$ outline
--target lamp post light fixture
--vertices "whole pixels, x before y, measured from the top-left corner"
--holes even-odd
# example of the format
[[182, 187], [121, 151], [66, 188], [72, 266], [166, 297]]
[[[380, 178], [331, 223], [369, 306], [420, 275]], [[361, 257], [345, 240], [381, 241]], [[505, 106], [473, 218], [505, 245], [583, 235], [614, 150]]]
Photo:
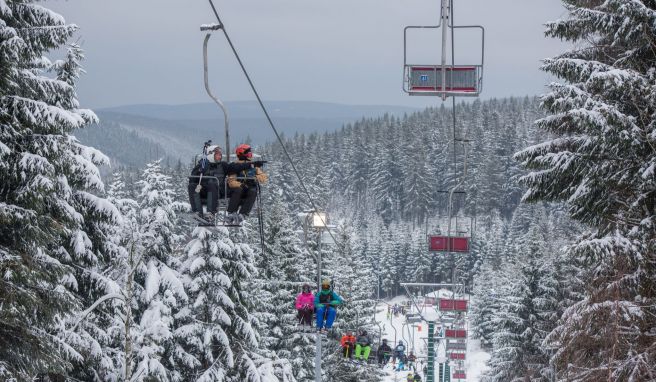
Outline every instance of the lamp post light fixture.
[[[318, 232], [316, 260], [317, 272], [317, 289], [321, 291], [322, 260], [322, 235], [325, 230], [329, 230], [331, 227], [327, 224], [328, 220], [327, 214], [324, 212], [312, 211], [305, 211], [298, 216], [303, 220], [304, 242], [309, 254], [308, 241], [307, 243], [308, 226], [311, 222], [313, 228]], [[315, 382], [321, 382], [321, 371], [322, 349], [321, 336], [317, 334], [316, 339], [315, 366]]]

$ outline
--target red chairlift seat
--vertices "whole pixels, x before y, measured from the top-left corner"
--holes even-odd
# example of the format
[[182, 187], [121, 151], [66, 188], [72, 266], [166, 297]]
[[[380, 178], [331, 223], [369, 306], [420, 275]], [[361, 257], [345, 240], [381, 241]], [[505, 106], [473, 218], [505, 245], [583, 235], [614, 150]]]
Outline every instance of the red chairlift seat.
[[465, 370], [455, 370], [452, 376], [454, 380], [455, 379], [467, 379]]
[[464, 299], [440, 299], [439, 303], [439, 307], [440, 311], [450, 311], [463, 312], [467, 312], [468, 308], [468, 301]]
[[461, 338], [467, 338], [467, 332], [466, 330], [452, 329], [447, 329], [445, 332], [445, 337], [448, 338], [460, 339]]
[[449, 359], [454, 360], [465, 360], [466, 358], [466, 353], [452, 352], [450, 353], [449, 354]]
[[469, 252], [469, 237], [459, 236], [453, 236], [449, 237], [444, 235], [430, 235], [429, 238], [429, 251], [434, 252], [457, 252], [464, 253]]

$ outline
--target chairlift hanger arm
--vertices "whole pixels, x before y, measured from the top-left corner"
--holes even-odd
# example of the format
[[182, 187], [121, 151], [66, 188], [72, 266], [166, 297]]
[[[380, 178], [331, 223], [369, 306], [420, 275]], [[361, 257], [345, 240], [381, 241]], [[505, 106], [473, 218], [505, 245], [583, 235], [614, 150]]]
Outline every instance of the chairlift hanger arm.
[[[208, 42], [212, 34], [208, 32], [205, 37], [203, 45], [204, 78], [204, 84], [206, 91], [209, 96], [221, 109], [224, 115], [225, 141], [226, 158], [229, 163], [230, 161], [229, 126], [229, 120], [228, 111], [221, 100], [213, 94], [209, 86], [208, 69], [208, 56], [207, 52]], [[223, 29], [223, 25], [219, 23], [220, 24], [210, 24], [201, 26], [201, 31], [204, 30], [210, 31]]]

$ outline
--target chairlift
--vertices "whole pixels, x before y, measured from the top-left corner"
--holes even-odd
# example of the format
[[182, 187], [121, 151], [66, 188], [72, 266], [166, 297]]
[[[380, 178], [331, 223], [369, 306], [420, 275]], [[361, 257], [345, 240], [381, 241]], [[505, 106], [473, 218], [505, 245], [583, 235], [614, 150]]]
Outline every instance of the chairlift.
[[468, 312], [468, 300], [464, 299], [440, 299], [439, 304], [439, 310], [449, 312]]
[[456, 351], [448, 353], [448, 355], [449, 359], [454, 360], [465, 360], [466, 358], [466, 353], [462, 352], [454, 352]]
[[[482, 89], [484, 54], [484, 28], [479, 25], [453, 25], [453, 0], [441, 0], [441, 12], [440, 21], [437, 25], [429, 26], [408, 26], [404, 28], [404, 60], [403, 91], [412, 96], [439, 96], [444, 100], [450, 96], [465, 96], [476, 97], [481, 93]], [[441, 29], [442, 43], [441, 64], [408, 64], [408, 50], [407, 45], [408, 31], [414, 29]], [[451, 52], [451, 63], [447, 64], [447, 37], [449, 33], [453, 37], [456, 29], [479, 29], [481, 34], [481, 48], [480, 61], [473, 64], [455, 64], [454, 52]]]
[[457, 342], [447, 341], [446, 345], [446, 349], [447, 351], [452, 350], [466, 350], [467, 348], [467, 344], [464, 342]]
[[445, 337], [451, 339], [458, 339], [467, 338], [467, 331], [462, 329], [447, 329], [445, 332]]
[[[200, 26], [201, 32], [207, 32], [204, 39], [203, 48], [204, 80], [205, 89], [208, 95], [217, 105], [222, 111], [224, 118], [224, 124], [225, 144], [224, 148], [225, 160], [229, 163], [231, 153], [229, 135], [229, 115], [227, 109], [222, 101], [216, 96], [212, 92], [209, 85], [208, 66], [208, 43], [213, 31], [223, 30], [223, 25], [219, 23], [205, 24]], [[242, 227], [240, 223], [234, 224], [227, 223], [228, 214], [227, 209], [230, 191], [227, 185], [227, 174], [225, 174], [225, 179], [220, 179], [213, 176], [189, 176], [190, 184], [193, 179], [198, 179], [199, 186], [203, 178], [211, 179], [217, 183], [218, 187], [223, 186], [223, 198], [219, 197], [214, 221], [210, 221], [199, 217], [195, 217], [201, 227], [202, 226]], [[202, 188], [193, 194], [193, 201], [195, 210], [201, 212], [214, 210], [213, 206], [207, 204], [212, 202], [212, 195]], [[258, 189], [258, 196], [253, 210], [256, 214], [260, 231], [261, 241], [263, 232], [259, 193]], [[194, 166], [208, 154], [211, 143], [211, 140], [204, 144], [202, 155], [196, 155], [194, 162]], [[238, 180], [249, 180], [254, 179], [253, 177], [237, 177]]]
[[454, 379], [463, 379], [463, 380], [467, 378], [465, 370], [455, 370], [451, 377]]

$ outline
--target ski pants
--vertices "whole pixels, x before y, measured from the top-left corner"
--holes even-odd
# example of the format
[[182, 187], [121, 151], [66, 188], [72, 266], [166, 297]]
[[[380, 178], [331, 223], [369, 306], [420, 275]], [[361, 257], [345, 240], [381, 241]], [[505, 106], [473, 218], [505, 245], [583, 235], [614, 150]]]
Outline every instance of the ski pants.
[[310, 307], [308, 308], [299, 309], [297, 315], [297, 316], [301, 325], [311, 325], [312, 318], [313, 312], [313, 308]]
[[[356, 344], [355, 353], [355, 358], [357, 359], [361, 359], [368, 360], [369, 355], [371, 350], [371, 346], [369, 345], [364, 346], [360, 344]], [[360, 357], [362, 356], [363, 358]]]
[[243, 185], [239, 188], [232, 188], [230, 198], [227, 209], [227, 213], [233, 213], [238, 212], [244, 216], [248, 216], [252, 209], [257, 197], [257, 186], [249, 186]]
[[385, 364], [389, 361], [391, 357], [389, 352], [379, 352], [378, 355], [378, 363], [381, 364]]
[[352, 358], [353, 354], [353, 345], [350, 343], [346, 343], [344, 347], [343, 348], [343, 352], [344, 358]]
[[206, 199], [207, 209], [208, 212], [216, 213], [218, 208], [218, 201], [219, 197], [224, 198], [224, 190], [220, 189], [215, 179], [201, 180], [201, 192], [197, 193], [195, 190], [198, 183], [189, 183], [188, 188], [189, 202], [193, 212], [202, 212], [202, 199]]
[[335, 308], [323, 306], [317, 309], [316, 320], [316, 326], [318, 330], [324, 327], [324, 315], [326, 316], [325, 323], [325, 329], [331, 329], [334, 321], [336, 317], [336, 310]]

